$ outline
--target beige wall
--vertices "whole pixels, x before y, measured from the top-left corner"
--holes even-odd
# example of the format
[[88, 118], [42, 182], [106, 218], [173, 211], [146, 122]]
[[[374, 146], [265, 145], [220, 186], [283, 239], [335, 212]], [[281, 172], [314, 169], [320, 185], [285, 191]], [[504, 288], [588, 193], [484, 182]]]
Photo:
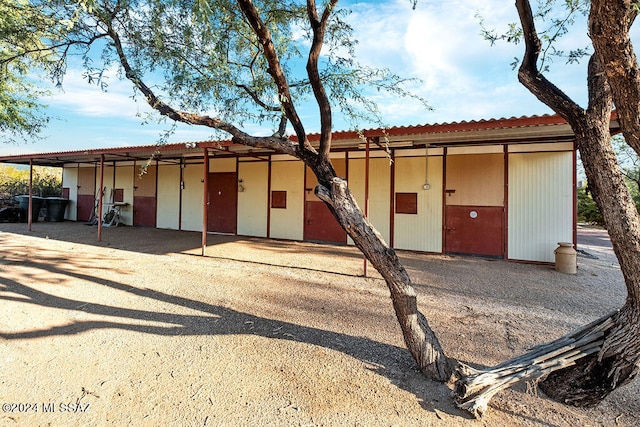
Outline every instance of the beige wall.
[[78, 183], [77, 194], [88, 195], [97, 195], [96, 190], [99, 181], [99, 177], [96, 173], [96, 168], [93, 166], [82, 166], [77, 169], [78, 177]]
[[263, 237], [267, 237], [267, 214], [269, 197], [268, 192], [268, 180], [269, 164], [265, 161], [240, 161], [238, 165], [238, 179], [243, 181], [239, 183], [245, 191], [238, 191], [238, 205], [237, 234], [242, 235]]
[[198, 164], [186, 164], [183, 170], [183, 174], [184, 186], [182, 202], [182, 229], [190, 231], [201, 231], [203, 218], [203, 199], [204, 185], [202, 181], [204, 177], [204, 168], [202, 163]]
[[574, 171], [573, 156], [572, 152], [513, 154], [509, 155], [509, 168], [508, 247], [508, 259], [550, 262], [554, 261], [554, 250], [560, 241], [573, 242], [573, 207], [574, 203], [573, 184], [573, 175]]
[[[390, 173], [391, 169], [390, 160], [386, 158], [374, 158], [369, 160], [369, 219], [373, 225], [383, 237], [388, 244], [390, 241]], [[350, 159], [348, 171], [349, 173], [348, 182], [350, 190], [354, 195], [363, 213], [365, 212], [365, 173], [366, 163], [365, 159]], [[353, 244], [352, 240], [348, 237], [348, 243]]]
[[217, 158], [213, 157], [215, 158], [210, 158], [209, 166], [209, 170], [211, 173], [216, 172], [236, 172], [236, 157], [221, 158]]
[[[103, 204], [106, 204], [110, 202], [110, 197], [113, 187], [115, 168], [111, 165], [104, 164], [103, 173]], [[100, 168], [98, 167], [96, 175], [96, 194], [99, 198], [99, 192], [101, 180], [100, 173]], [[106, 207], [103, 207], [103, 215], [107, 211]]]
[[286, 209], [282, 209], [270, 208], [271, 225], [270, 226], [270, 237], [295, 240], [303, 240], [304, 202], [304, 164], [300, 161], [280, 161], [272, 163], [271, 191], [287, 191]]
[[180, 165], [158, 165], [157, 209], [156, 226], [159, 228], [178, 229], [179, 225], [180, 193]]
[[504, 154], [498, 154], [478, 154], [456, 155], [447, 155], [446, 162], [446, 189], [456, 191], [445, 197], [446, 205], [489, 206], [504, 206]]
[[[115, 188], [119, 188], [124, 189], [124, 198], [123, 202], [129, 205], [122, 207], [120, 211], [121, 215], [121, 222], [127, 225], [133, 225], [133, 201], [134, 193], [133, 189], [134, 183], [134, 165], [129, 166], [120, 166], [115, 168]], [[106, 201], [109, 197], [109, 193], [105, 193]]]
[[78, 167], [64, 167], [62, 176], [63, 188], [69, 188], [69, 201], [67, 204], [64, 219], [73, 221], [77, 220], [77, 206], [78, 184]]
[[403, 157], [395, 159], [395, 192], [410, 193], [417, 193], [418, 206], [416, 214], [395, 214], [394, 227], [394, 248], [440, 253], [442, 249], [442, 191], [443, 161], [441, 156], [429, 156], [428, 170], [429, 174], [428, 179], [430, 186], [430, 190], [424, 190], [426, 165], [425, 156], [420, 157]]

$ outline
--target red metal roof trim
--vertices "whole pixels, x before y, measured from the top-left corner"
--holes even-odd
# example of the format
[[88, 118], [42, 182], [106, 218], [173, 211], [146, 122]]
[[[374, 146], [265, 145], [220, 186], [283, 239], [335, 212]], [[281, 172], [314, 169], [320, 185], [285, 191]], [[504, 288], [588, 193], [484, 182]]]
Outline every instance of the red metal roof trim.
[[[556, 125], [566, 124], [567, 122], [561, 117], [557, 115], [544, 115], [540, 116], [527, 116], [495, 119], [472, 121], [466, 121], [436, 124], [431, 124], [408, 126], [386, 128], [366, 129], [360, 132], [354, 131], [338, 131], [333, 133], [333, 139], [337, 140], [344, 139], [357, 139], [362, 134], [368, 137], [397, 136], [458, 132], [525, 127]], [[310, 134], [308, 137], [310, 141], [315, 141], [319, 139], [319, 134]], [[295, 135], [291, 139], [296, 140]]]
[[[371, 129], [359, 131], [337, 131], [333, 133], [333, 140], [356, 139], [363, 135], [367, 137], [397, 136], [474, 131], [483, 130], [556, 125], [567, 124], [561, 116], [548, 114], [539, 116], [527, 116], [495, 119], [472, 121], [466, 121], [446, 123]], [[94, 156], [120, 154], [127, 155], [144, 152], [155, 151], [161, 152], [172, 151], [180, 151], [190, 148], [196, 151], [203, 148], [217, 148], [224, 149], [236, 145], [230, 140], [222, 140], [218, 141], [208, 141], [186, 142], [110, 148], [106, 148], [30, 154], [0, 157], [0, 161], [7, 161], [19, 159], [27, 159], [35, 157], [42, 159], [56, 159], [56, 157], [70, 157], [74, 155]], [[315, 133], [308, 136], [311, 142], [319, 140], [320, 134]], [[618, 117], [615, 111], [612, 115], [612, 121]], [[296, 136], [290, 136], [291, 141], [297, 141]]]

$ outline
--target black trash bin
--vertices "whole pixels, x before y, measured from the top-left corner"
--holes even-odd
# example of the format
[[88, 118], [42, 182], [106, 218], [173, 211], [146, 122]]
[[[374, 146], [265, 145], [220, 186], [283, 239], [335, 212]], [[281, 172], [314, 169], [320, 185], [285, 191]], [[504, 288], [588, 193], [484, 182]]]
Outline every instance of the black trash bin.
[[[22, 210], [23, 214], [22, 222], [28, 222], [29, 195], [21, 195], [16, 197], [16, 201], [17, 200], [19, 204], [19, 208]], [[37, 223], [43, 199], [37, 196], [32, 196], [32, 221]]]
[[65, 212], [68, 201], [68, 199], [57, 197], [46, 197], [47, 215], [47, 221], [55, 222], [59, 222], [64, 221]]

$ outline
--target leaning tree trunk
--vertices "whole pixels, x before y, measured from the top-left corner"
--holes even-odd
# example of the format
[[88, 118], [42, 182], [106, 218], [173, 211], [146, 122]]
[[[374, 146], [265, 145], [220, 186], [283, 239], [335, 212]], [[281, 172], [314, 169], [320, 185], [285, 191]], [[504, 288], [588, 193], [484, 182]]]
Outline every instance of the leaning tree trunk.
[[346, 181], [325, 170], [314, 169], [320, 183], [315, 190], [315, 194], [328, 205], [339, 222], [368, 260], [384, 278], [389, 289], [394, 309], [401, 328], [406, 345], [421, 371], [429, 378], [444, 382], [450, 380], [453, 372], [453, 364], [446, 356], [435, 334], [430, 327], [425, 316], [417, 309], [417, 295], [411, 284], [410, 278], [393, 249], [387, 245], [383, 238], [365, 217], [348, 187]]

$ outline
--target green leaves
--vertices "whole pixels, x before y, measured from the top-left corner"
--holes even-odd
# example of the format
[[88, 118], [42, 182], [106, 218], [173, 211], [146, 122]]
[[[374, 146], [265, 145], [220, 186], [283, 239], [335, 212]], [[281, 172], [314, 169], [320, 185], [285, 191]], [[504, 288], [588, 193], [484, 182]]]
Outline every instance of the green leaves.
[[[104, 71], [121, 61], [115, 50], [116, 41], [108, 39], [116, 34], [130, 68], [128, 75], [134, 83], [144, 82], [162, 102], [184, 111], [213, 117], [240, 125], [248, 121], [252, 123], [270, 123], [277, 129], [285, 105], [297, 107], [313, 99], [305, 66], [312, 35], [305, 2], [294, 0], [257, 0], [253, 2], [263, 25], [268, 28], [291, 96], [281, 97], [264, 54], [264, 40], [260, 40], [234, 0], [78, 0], [72, 1], [0, 0], [0, 61], [4, 111], [0, 127], [12, 132], [36, 133], [46, 121], [37, 111], [45, 111], [36, 104], [43, 91], [37, 89], [35, 75], [44, 73], [54, 85], [62, 85], [69, 60], [77, 56], [83, 59], [85, 80], [106, 90]], [[411, 83], [388, 71], [360, 66], [354, 58], [354, 47], [357, 43], [347, 18], [350, 11], [332, 7], [324, 45], [318, 62], [321, 79], [331, 100], [356, 127], [359, 120], [375, 121], [379, 114], [375, 101], [377, 92], [385, 91], [401, 96], [412, 96], [402, 85]]]
[[[591, 50], [590, 46], [577, 46], [569, 50], [557, 48], [562, 38], [568, 35], [571, 27], [576, 24], [577, 20], [585, 17], [589, 10], [589, 0], [542, 0], [537, 3], [537, 8], [534, 14], [535, 20], [539, 22], [538, 26], [538, 36], [542, 42], [539, 69], [543, 71], [548, 71], [549, 64], [555, 59], [564, 60], [566, 64], [578, 63], [585, 57], [589, 55]], [[480, 14], [475, 15], [481, 24], [481, 35], [493, 45], [499, 41], [505, 41], [509, 43], [517, 44], [521, 42], [523, 34], [519, 23], [509, 23], [506, 30], [502, 32], [487, 27], [485, 19]], [[517, 67], [519, 59], [511, 64], [513, 68]]]

